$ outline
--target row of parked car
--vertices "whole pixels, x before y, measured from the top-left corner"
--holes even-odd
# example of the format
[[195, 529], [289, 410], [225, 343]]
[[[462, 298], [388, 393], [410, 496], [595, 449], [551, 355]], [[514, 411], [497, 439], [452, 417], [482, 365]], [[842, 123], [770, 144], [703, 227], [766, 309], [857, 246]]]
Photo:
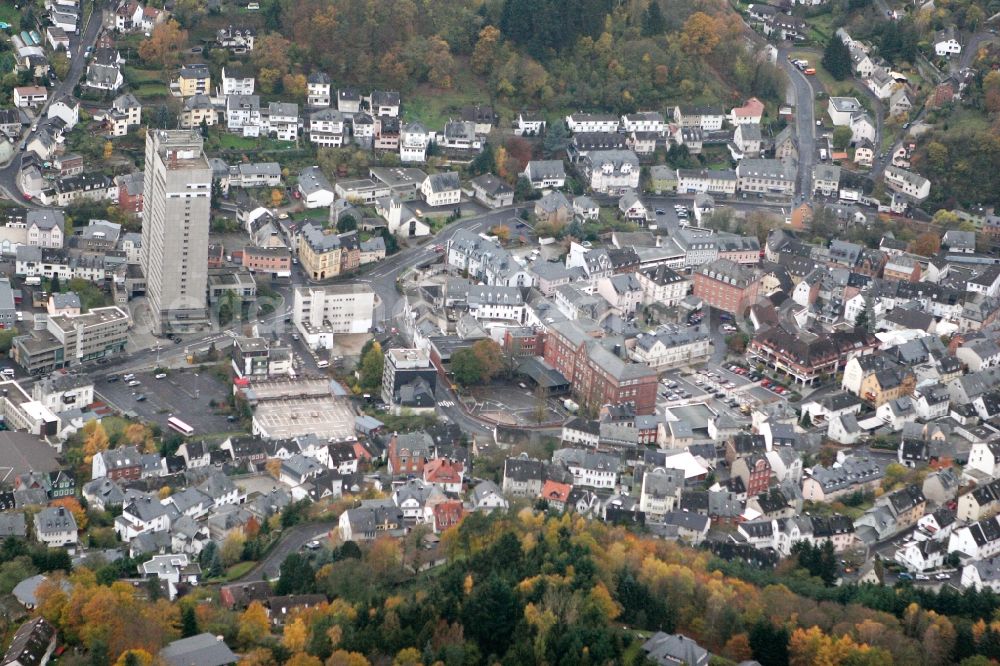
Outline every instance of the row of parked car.
[[734, 364], [726, 368], [734, 373], [745, 377], [752, 382], [760, 382], [760, 386], [779, 395], [785, 395], [791, 392], [791, 390], [775, 381], [770, 380], [765, 378], [761, 373]]
[[[919, 581], [927, 581], [931, 580], [932, 576], [921, 573], [911, 574], [908, 572], [902, 572], [898, 574], [898, 580], [910, 581], [914, 580]], [[951, 579], [951, 574], [949, 573], [941, 572], [933, 575], [934, 580], [942, 581]]]
[[669, 402], [675, 402], [680, 400], [689, 399], [693, 396], [691, 393], [679, 387], [679, 385], [675, 380], [663, 379], [661, 383], [663, 385], [659, 392], [660, 396], [665, 398]]

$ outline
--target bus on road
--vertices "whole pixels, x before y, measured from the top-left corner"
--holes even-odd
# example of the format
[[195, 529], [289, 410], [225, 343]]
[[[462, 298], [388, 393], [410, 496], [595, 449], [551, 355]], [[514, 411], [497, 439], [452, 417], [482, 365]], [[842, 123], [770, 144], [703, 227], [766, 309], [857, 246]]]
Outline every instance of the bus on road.
[[193, 428], [178, 418], [173, 416], [168, 419], [167, 426], [185, 436], [191, 436], [194, 432]]

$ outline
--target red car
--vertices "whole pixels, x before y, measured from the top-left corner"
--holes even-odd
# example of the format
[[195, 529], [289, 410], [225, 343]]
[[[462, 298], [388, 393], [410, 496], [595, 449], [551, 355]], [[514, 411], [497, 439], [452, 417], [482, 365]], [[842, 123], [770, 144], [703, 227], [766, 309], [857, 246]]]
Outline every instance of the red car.
[[24, 193], [23, 196], [23, 198], [27, 201], [31, 201], [33, 200], [33, 196], [32, 195], [28, 193]]
[[761, 381], [761, 386], [765, 388], [770, 388], [771, 384], [770, 380], [765, 379]]

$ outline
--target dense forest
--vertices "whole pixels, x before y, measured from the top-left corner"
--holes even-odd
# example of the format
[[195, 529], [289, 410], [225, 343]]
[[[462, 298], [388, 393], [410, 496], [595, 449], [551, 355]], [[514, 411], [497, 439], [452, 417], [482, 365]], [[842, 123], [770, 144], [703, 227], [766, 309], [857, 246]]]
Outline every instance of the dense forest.
[[[410, 92], [420, 85], [439, 90], [470, 86], [482, 88], [485, 96], [508, 105], [558, 110], [592, 108], [626, 111], [639, 108], [662, 108], [664, 101], [732, 102], [751, 94], [777, 102], [785, 83], [778, 69], [747, 50], [740, 17], [722, 0], [706, 0], [667, 8], [661, 0], [638, 0], [622, 3], [605, 0], [466, 0], [417, 2], [413, 0], [262, 0], [258, 19], [261, 33], [251, 59], [263, 93], [301, 94], [307, 74], [317, 69], [327, 72], [336, 85], [379, 86]], [[227, 17], [214, 16], [197, 0], [178, 0], [175, 13], [183, 39]], [[147, 47], [143, 56], [150, 65], [179, 58], [178, 35], [164, 27], [149, 40], [165, 48]], [[226, 54], [216, 50], [209, 57], [226, 58]]]
[[895, 589], [869, 585], [832, 587], [829, 549], [804, 548], [772, 570], [720, 560], [709, 551], [690, 549], [573, 515], [549, 516], [525, 508], [507, 513], [473, 514], [441, 536], [440, 550], [449, 563], [421, 572], [432, 558], [420, 527], [400, 541], [384, 538], [362, 547], [349, 543], [287, 558], [275, 588], [276, 594], [323, 593], [332, 601], [293, 614], [279, 634], [273, 633], [262, 605], [253, 602], [245, 611], [231, 611], [217, 604], [214, 590], [201, 586], [174, 604], [126, 584], [105, 582], [83, 567], [73, 573], [65, 590], [55, 578], [38, 591], [39, 612], [57, 625], [65, 641], [88, 651], [62, 659], [92, 666], [148, 664], [163, 642], [204, 630], [221, 636], [243, 656], [240, 666], [334, 666], [392, 662], [396, 664], [644, 664], [640, 645], [654, 631], [682, 632], [713, 652], [720, 665], [754, 658], [766, 666], [986, 664], [1000, 657], [1000, 598], [991, 592], [935, 593], [903, 585]]

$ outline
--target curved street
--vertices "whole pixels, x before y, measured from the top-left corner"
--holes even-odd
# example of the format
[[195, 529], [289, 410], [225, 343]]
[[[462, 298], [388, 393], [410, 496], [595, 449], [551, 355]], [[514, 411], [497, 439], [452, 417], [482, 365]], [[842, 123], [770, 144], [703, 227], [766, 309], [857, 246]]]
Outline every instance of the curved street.
[[280, 568], [285, 559], [294, 552], [298, 552], [309, 542], [324, 536], [338, 528], [338, 523], [334, 521], [329, 522], [302, 524], [294, 526], [283, 531], [278, 541], [265, 558], [244, 575], [232, 582], [237, 583], [253, 582], [277, 579], [280, 575]]

